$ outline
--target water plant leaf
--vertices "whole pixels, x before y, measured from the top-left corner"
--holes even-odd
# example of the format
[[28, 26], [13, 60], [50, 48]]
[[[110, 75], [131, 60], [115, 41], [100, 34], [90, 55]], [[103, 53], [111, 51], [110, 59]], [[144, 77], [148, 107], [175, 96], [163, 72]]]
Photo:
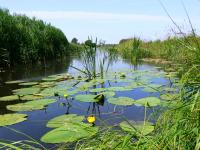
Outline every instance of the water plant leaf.
[[22, 80], [16, 80], [14, 81], [10, 81], [4, 82], [7, 84], [16, 84], [26, 82]]
[[99, 100], [94, 98], [97, 96], [95, 95], [87, 94], [89, 95], [78, 94], [80, 95], [76, 95], [75, 98], [77, 100], [83, 102], [98, 102]]
[[26, 82], [24, 83], [20, 83], [19, 85], [27, 86], [36, 85], [39, 83], [37, 82]]
[[0, 126], [4, 126], [11, 125], [21, 122], [25, 121], [26, 119], [27, 121], [27, 115], [25, 114], [6, 114], [4, 115], [0, 115]]
[[177, 100], [175, 99], [179, 98], [179, 94], [163, 94], [159, 97], [163, 100]]
[[91, 89], [90, 92], [102, 92], [106, 90], [105, 88], [93, 88], [95, 89]]
[[106, 98], [109, 98], [115, 96], [115, 92], [103, 92], [99, 94], [103, 94]]
[[179, 90], [175, 88], [170, 87], [172, 88], [168, 87], [166, 87], [162, 89], [163, 91], [170, 92], [177, 92]]
[[48, 81], [46, 82], [54, 81], [58, 81], [64, 78], [61, 76], [56, 76], [54, 77], [47, 77], [42, 79], [42, 81]]
[[42, 82], [39, 84], [41, 88], [46, 88], [50, 87], [55, 86], [55, 82]]
[[109, 97], [108, 102], [115, 105], [119, 105], [124, 106], [133, 105], [134, 104], [134, 100], [132, 98], [126, 97], [120, 97], [116, 98], [110, 98]]
[[8, 96], [0, 97], [0, 101], [12, 101], [20, 99], [19, 98], [19, 96], [17, 95], [12, 95]]
[[153, 131], [154, 129], [154, 127], [152, 123], [148, 122], [138, 121], [137, 122], [133, 121], [124, 121], [119, 124], [119, 125], [122, 129], [123, 130], [128, 132], [137, 136], [140, 136], [141, 134], [143, 135], [147, 135]]
[[39, 92], [40, 90], [40, 88], [35, 87], [31, 87], [29, 88], [24, 88], [13, 90], [14, 94], [19, 95], [26, 95], [35, 94]]
[[62, 143], [73, 142], [83, 138], [87, 138], [90, 137], [94, 135], [98, 132], [98, 127], [93, 127], [89, 124], [83, 123], [70, 123], [66, 126], [62, 126], [51, 131], [45, 134], [41, 139], [42, 142], [49, 143]]
[[135, 104], [138, 104], [144, 106], [156, 106], [160, 104], [160, 99], [156, 97], [144, 97], [146, 98], [142, 98], [135, 101]]
[[63, 115], [56, 117], [52, 119], [47, 123], [47, 127], [52, 128], [57, 128], [62, 126], [65, 125], [65, 126], [72, 123], [79, 123], [83, 121], [85, 117], [83, 116], [78, 116], [75, 114], [70, 114], [66, 115]]
[[43, 96], [39, 95], [27, 95], [20, 97], [20, 100], [35, 100], [39, 99], [44, 98]]
[[149, 87], [146, 87], [142, 89], [142, 91], [150, 93], [159, 92], [157, 90]]
[[132, 90], [132, 88], [126, 87], [110, 87], [106, 89], [109, 91], [128, 91]]
[[39, 100], [31, 101], [25, 103], [21, 103], [12, 105], [7, 105], [7, 109], [9, 110], [16, 111], [30, 111], [42, 109], [46, 106], [52, 103], [56, 102], [56, 100], [54, 99], [43, 99]]

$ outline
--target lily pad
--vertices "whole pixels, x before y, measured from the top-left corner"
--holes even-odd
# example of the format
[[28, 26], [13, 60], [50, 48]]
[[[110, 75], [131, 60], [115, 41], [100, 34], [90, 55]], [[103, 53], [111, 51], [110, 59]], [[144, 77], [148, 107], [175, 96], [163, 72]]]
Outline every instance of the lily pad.
[[8, 96], [0, 97], [0, 101], [12, 101], [20, 99], [19, 98], [19, 96], [17, 95], [12, 95]]
[[104, 92], [100, 93], [102, 94], [107, 98], [109, 98], [115, 96], [115, 92]]
[[83, 121], [84, 120], [84, 116], [78, 116], [75, 114], [69, 114], [67, 115], [63, 115], [56, 117], [52, 119], [47, 123], [47, 127], [52, 128], [56, 128], [60, 127], [64, 125], [67, 126], [68, 124], [75, 123], [79, 123]]
[[39, 99], [44, 98], [43, 96], [39, 95], [27, 95], [20, 97], [20, 100], [35, 100]]
[[101, 92], [107, 90], [104, 88], [94, 88], [96, 89], [91, 89], [90, 92]]
[[82, 102], [98, 102], [99, 100], [94, 98], [96, 97], [96, 95], [92, 95], [90, 94], [86, 95], [80, 94], [81, 95], [77, 95], [76, 94], [75, 99]]
[[157, 90], [149, 87], [146, 87], [142, 89], [142, 91], [150, 93], [159, 92]]
[[30, 111], [42, 109], [46, 106], [52, 103], [56, 102], [56, 100], [54, 99], [43, 99], [39, 100], [31, 101], [25, 103], [21, 103], [12, 105], [8, 105], [7, 108], [8, 110], [15, 111]]
[[16, 80], [14, 81], [10, 81], [4, 82], [7, 84], [16, 84], [26, 82], [22, 80]]
[[48, 81], [46, 82], [53, 81], [58, 81], [64, 79], [62, 76], [57, 76], [53, 77], [47, 77], [42, 79], [42, 81]]
[[46, 88], [55, 86], [55, 82], [42, 82], [39, 84], [41, 88]]
[[110, 87], [106, 89], [109, 91], [128, 91], [132, 90], [132, 88], [126, 87]]
[[174, 88], [166, 87], [162, 89], [164, 90], [162, 91], [171, 92], [177, 92], [178, 89]]
[[146, 97], [135, 101], [135, 104], [138, 104], [144, 106], [156, 106], [160, 104], [160, 99], [156, 97]]
[[124, 106], [133, 105], [135, 101], [131, 98], [127, 97], [120, 97], [116, 98], [112, 98], [108, 99], [108, 102], [112, 104]]
[[83, 123], [69, 123], [69, 124], [62, 126], [51, 131], [45, 134], [41, 139], [42, 142], [49, 143], [62, 143], [73, 142], [83, 138], [88, 138], [94, 135], [98, 132], [98, 127], [93, 127], [89, 124]]
[[24, 88], [13, 90], [13, 92], [17, 95], [26, 95], [35, 94], [39, 92], [40, 90], [41, 89], [36, 87], [32, 87], [30, 88]]
[[166, 100], [177, 100], [175, 99], [179, 98], [179, 94], [164, 94], [160, 96], [161, 99]]
[[149, 122], [145, 122], [145, 123], [141, 121], [136, 121], [138, 122], [132, 121], [124, 121], [119, 124], [120, 126], [123, 130], [128, 132], [137, 136], [140, 136], [141, 134], [143, 135], [147, 135], [153, 131], [154, 129], [154, 128], [153, 124]]
[[21, 122], [25, 121], [26, 119], [27, 121], [27, 115], [25, 114], [6, 114], [4, 115], [0, 115], [0, 126], [4, 126], [11, 125]]
[[19, 85], [27, 86], [36, 85], [39, 83], [37, 82], [27, 82], [25, 83], [20, 83]]

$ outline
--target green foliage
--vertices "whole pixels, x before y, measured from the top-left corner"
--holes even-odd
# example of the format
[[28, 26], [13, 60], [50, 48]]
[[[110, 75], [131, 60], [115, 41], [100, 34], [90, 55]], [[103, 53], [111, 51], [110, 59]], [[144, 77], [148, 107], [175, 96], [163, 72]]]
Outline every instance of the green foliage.
[[8, 10], [0, 8], [0, 57], [2, 61], [0, 65], [9, 64], [13, 65], [19, 63], [28, 64], [26, 63], [44, 62], [48, 60], [60, 58], [69, 53], [68, 48], [69, 50], [69, 44], [66, 37], [62, 31], [46, 23], [41, 20], [38, 20], [34, 18], [31, 19], [24, 15], [11, 15]]
[[6, 114], [4, 115], [0, 115], [0, 127], [3, 126], [11, 125], [14, 124], [27, 120], [27, 115], [25, 114]]
[[180, 63], [188, 65], [196, 64], [200, 64], [200, 39], [195, 33], [189, 35], [180, 37], [169, 37], [168, 39], [161, 41], [162, 40], [150, 41], [143, 41], [138, 39], [134, 37], [133, 39], [123, 39], [116, 47], [116, 48], [123, 58], [131, 60], [136, 59], [140, 59], [148, 57], [152, 58], [161, 59], [159, 58], [164, 59], [176, 62], [176, 63]]

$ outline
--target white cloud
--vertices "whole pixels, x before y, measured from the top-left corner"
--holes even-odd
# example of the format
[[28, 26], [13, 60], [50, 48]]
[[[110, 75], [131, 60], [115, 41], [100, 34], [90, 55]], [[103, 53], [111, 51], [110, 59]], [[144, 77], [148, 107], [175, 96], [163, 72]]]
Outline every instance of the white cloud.
[[31, 17], [35, 16], [36, 18], [43, 19], [67, 19], [77, 21], [92, 21], [111, 22], [122, 22], [120, 21], [129, 22], [144, 22], [148, 21], [157, 22], [169, 22], [169, 18], [166, 16], [151, 15], [135, 14], [125, 14], [113, 13], [95, 12], [77, 11], [19, 11], [16, 13], [25, 14]]

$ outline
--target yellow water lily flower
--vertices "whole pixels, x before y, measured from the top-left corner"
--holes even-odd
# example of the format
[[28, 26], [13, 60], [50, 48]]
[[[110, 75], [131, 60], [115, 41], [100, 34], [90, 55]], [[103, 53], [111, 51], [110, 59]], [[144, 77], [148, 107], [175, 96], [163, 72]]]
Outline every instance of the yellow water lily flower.
[[94, 123], [96, 119], [95, 116], [89, 116], [88, 115], [87, 120], [89, 123]]
[[68, 94], [64, 94], [65, 99], [67, 96], [68, 98]]

